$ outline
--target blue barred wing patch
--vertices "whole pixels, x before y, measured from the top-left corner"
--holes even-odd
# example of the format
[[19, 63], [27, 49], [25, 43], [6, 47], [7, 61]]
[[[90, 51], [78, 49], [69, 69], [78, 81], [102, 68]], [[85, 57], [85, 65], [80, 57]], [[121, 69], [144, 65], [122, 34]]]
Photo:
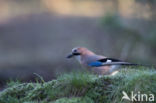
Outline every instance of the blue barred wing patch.
[[88, 65], [92, 67], [97, 67], [102, 66], [102, 62], [98, 61], [95, 61], [88, 64]]

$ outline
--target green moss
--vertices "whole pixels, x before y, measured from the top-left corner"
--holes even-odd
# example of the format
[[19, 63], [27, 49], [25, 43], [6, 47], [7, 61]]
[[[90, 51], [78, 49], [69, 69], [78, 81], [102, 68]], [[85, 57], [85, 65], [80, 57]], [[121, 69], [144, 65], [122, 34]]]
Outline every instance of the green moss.
[[73, 98], [63, 98], [59, 99], [52, 103], [94, 103], [94, 101], [89, 98], [85, 97], [86, 98], [75, 97], [71, 97]]
[[[13, 85], [11, 85], [0, 93], [0, 103], [39, 103], [37, 102], [44, 103], [50, 103], [48, 102], [55, 103], [105, 103], [125, 103], [125, 101], [121, 101], [122, 96], [122, 91], [124, 91], [130, 95], [131, 91], [145, 93], [149, 94], [150, 93], [156, 95], [156, 71], [153, 69], [147, 69], [140, 67], [136, 67], [139, 69], [126, 68], [128, 69], [122, 69], [117, 75], [113, 76], [105, 76], [99, 77], [95, 75], [89, 73], [73, 72], [75, 73], [66, 74], [62, 75], [57, 78], [57, 80], [53, 80], [49, 82], [39, 83], [20, 83], [22, 84], [16, 83], [10, 83]], [[127, 100], [126, 103], [128, 102]]]
[[111, 97], [111, 101], [113, 102], [117, 102], [121, 101], [123, 103], [125, 103], [125, 101], [122, 101], [121, 100], [121, 99], [123, 95], [122, 96], [122, 91], [125, 91], [129, 96], [131, 95], [131, 91], [136, 92], [134, 93], [141, 92], [139, 93], [144, 93], [148, 94], [151, 93], [155, 95], [156, 95], [156, 72], [153, 70], [135, 70], [133, 69], [128, 71], [122, 71], [121, 74], [118, 74], [117, 77], [121, 77], [122, 75], [123, 80], [119, 82], [115, 82], [114, 80], [114, 87], [112, 88]]

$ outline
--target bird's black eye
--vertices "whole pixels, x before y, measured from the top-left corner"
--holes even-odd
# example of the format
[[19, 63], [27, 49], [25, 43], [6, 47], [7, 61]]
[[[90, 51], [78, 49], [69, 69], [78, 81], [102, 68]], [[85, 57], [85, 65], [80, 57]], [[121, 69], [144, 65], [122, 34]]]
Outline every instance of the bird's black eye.
[[76, 48], [73, 52], [77, 52]]
[[77, 51], [79, 50], [77, 50], [76, 49], [72, 51], [72, 54], [76, 56], [81, 54]]

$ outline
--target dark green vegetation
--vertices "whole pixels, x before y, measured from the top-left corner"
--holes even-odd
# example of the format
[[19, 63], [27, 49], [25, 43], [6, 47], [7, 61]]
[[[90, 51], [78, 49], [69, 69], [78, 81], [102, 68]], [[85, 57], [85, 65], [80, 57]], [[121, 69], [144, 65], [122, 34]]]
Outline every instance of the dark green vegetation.
[[102, 76], [100, 77], [96, 75], [90, 73], [74, 72], [69, 74], [65, 74], [60, 76], [55, 80], [50, 81], [45, 83], [42, 79], [42, 83], [36, 82], [38, 83], [24, 83], [14, 82], [16, 83], [11, 82], [8, 86], [8, 88], [7, 88], [0, 93], [0, 103], [39, 103], [37, 102], [44, 103], [124, 103], [128, 103], [129, 102], [125, 100], [121, 101], [122, 95], [122, 91], [124, 91], [130, 95], [131, 91], [145, 93], [149, 94], [151, 93], [155, 95], [156, 95], [156, 74], [155, 70], [138, 67], [138, 69], [131, 69], [133, 68], [124, 69], [114, 76]]

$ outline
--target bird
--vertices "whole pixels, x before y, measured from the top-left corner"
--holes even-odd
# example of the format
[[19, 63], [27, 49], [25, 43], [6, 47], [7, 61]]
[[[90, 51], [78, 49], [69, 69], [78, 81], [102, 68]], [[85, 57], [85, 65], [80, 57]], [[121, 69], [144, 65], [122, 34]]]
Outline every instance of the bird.
[[122, 60], [115, 59], [113, 58], [109, 58], [105, 56], [95, 54], [95, 53], [84, 47], [77, 47], [73, 48], [71, 52], [67, 57], [68, 59], [74, 57], [76, 58], [79, 63], [90, 71], [94, 72], [93, 73], [101, 75], [101, 74], [104, 75], [114, 74], [114, 73], [116, 74], [118, 72], [119, 66], [124, 65], [133, 65], [135, 66], [139, 64], [137, 64], [131, 63], [122, 61]]

